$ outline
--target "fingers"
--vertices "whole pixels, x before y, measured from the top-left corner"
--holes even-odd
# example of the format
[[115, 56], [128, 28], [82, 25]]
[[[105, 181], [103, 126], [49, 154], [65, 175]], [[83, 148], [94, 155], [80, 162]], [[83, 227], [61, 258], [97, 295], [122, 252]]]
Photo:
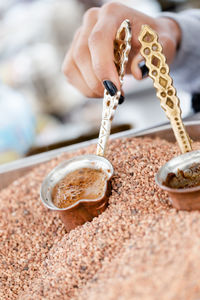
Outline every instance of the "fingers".
[[76, 42], [79, 36], [80, 32], [80, 30], [78, 30], [75, 35], [71, 46], [64, 60], [63, 64], [62, 69], [67, 79], [67, 81], [75, 87], [83, 94], [87, 97], [97, 97], [97, 94], [94, 93], [87, 84], [85, 80], [75, 62], [73, 57], [74, 49], [76, 46]]
[[132, 25], [132, 48], [129, 56], [129, 60], [133, 63], [129, 63], [127, 67], [127, 73], [133, 72], [132, 73], [136, 79], [142, 79], [141, 71], [138, 65], [141, 59], [138, 55], [140, 47], [140, 44], [138, 40], [138, 35], [141, 29], [141, 26], [143, 21], [139, 21], [140, 18], [147, 18], [150, 23], [151, 18], [147, 17], [143, 14], [123, 5], [116, 3], [110, 3], [103, 6], [99, 12], [98, 20], [95, 25], [90, 35], [88, 43], [92, 61], [93, 68], [98, 79], [102, 82], [107, 81], [112, 81], [119, 91], [121, 88], [118, 73], [114, 63], [113, 43], [115, 39], [118, 28], [125, 19], [129, 19]]
[[91, 57], [91, 54], [89, 50], [88, 44], [88, 40], [92, 30], [96, 23], [97, 22], [98, 14], [99, 9], [95, 8], [88, 10], [84, 17], [84, 21], [78, 38], [74, 47], [74, 50], [72, 55], [77, 67], [82, 75], [82, 76], [89, 87], [93, 92], [95, 94], [101, 97], [103, 96], [103, 92], [104, 90], [102, 84], [97, 77], [93, 68]]
[[169, 62], [174, 58], [175, 48], [169, 34], [169, 26], [166, 26], [166, 21], [159, 20], [155, 21], [155, 19], [150, 17], [122, 4], [111, 2], [99, 8], [95, 8], [88, 10], [84, 17], [83, 24], [73, 40], [72, 45], [65, 59], [64, 66], [64, 72], [67, 77], [69, 82], [79, 89], [83, 94], [89, 97], [99, 97], [103, 96], [104, 85], [111, 94], [113, 91], [121, 89], [117, 70], [114, 63], [114, 53], [113, 44], [118, 29], [123, 20], [128, 19], [130, 20], [132, 28], [132, 48], [129, 57], [129, 62], [127, 66], [127, 73], [132, 73], [135, 78], [139, 80], [147, 76], [148, 70], [142, 61], [144, 60], [140, 54], [140, 44], [138, 40], [138, 36], [140, 32], [142, 24], [147, 24], [152, 28], [157, 31], [161, 38], [161, 42], [163, 42], [163, 50]]
[[89, 48], [91, 55], [92, 65], [96, 75], [100, 82], [107, 80], [113, 82], [119, 91], [121, 89], [120, 85], [118, 73], [114, 63], [114, 56], [113, 45], [116, 35], [117, 30], [123, 19], [123, 15], [121, 18], [117, 18], [116, 15], [107, 17], [109, 16], [101, 10], [101, 13], [96, 24], [95, 25], [90, 35], [88, 42]]
[[[72, 44], [66, 56], [63, 64], [62, 69], [69, 83], [75, 87], [83, 94], [88, 97], [98, 97], [103, 95], [103, 89], [101, 85], [93, 72], [89, 50], [87, 44], [87, 39], [86, 35], [82, 26], [76, 33], [72, 42]], [[97, 90], [98, 83], [101, 91]], [[88, 31], [89, 33], [89, 28]]]
[[73, 54], [72, 56], [73, 51], [71, 48], [67, 55], [64, 62], [63, 71], [67, 79], [67, 81], [80, 91], [81, 93], [87, 97], [98, 97], [98, 95], [93, 92], [90, 88], [85, 81], [85, 80], [76, 65], [73, 59]]
[[132, 75], [136, 78], [134, 79], [141, 80], [143, 78], [141, 68], [140, 70], [140, 66], [139, 64], [144, 60], [142, 56], [139, 54], [137, 55], [136, 55], [133, 59], [131, 63], [131, 71]]
[[131, 65], [131, 72], [135, 79], [140, 80], [146, 78], [148, 76], [149, 70], [146, 66], [145, 61], [141, 54], [139, 52], [133, 59]]
[[[114, 57], [113, 44], [116, 34], [118, 28], [124, 18], [122, 16], [120, 20], [115, 17], [109, 19], [109, 31], [108, 28], [108, 17], [105, 18], [103, 13], [99, 16], [100, 9], [96, 8], [88, 10], [84, 17], [83, 24], [78, 33], [73, 40], [71, 48], [66, 56], [63, 68], [65, 74], [69, 82], [79, 89], [85, 95], [93, 97], [95, 96], [102, 97], [104, 89], [102, 81], [109, 80], [113, 82], [117, 89], [120, 89], [120, 84], [117, 71], [114, 62]], [[88, 93], [86, 90], [88, 86]]]

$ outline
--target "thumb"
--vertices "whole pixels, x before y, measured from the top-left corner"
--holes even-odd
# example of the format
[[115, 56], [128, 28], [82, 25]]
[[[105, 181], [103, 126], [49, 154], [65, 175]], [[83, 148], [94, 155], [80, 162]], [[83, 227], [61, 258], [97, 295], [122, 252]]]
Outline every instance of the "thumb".
[[131, 65], [131, 72], [135, 78], [135, 79], [140, 80], [148, 76], [149, 70], [145, 64], [145, 60], [144, 59], [141, 55], [140, 53], [133, 58]]

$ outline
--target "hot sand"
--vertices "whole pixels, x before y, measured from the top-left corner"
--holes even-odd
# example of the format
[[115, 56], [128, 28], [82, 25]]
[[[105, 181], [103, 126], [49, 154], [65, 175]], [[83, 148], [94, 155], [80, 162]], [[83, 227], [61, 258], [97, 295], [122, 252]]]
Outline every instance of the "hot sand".
[[[113, 189], [109, 201], [109, 206], [105, 212], [91, 222], [86, 223], [67, 234], [57, 214], [45, 208], [40, 201], [39, 193], [41, 184], [47, 173], [61, 161], [80, 154], [95, 153], [95, 145], [70, 154], [64, 154], [58, 158], [36, 168], [24, 177], [19, 179], [0, 192], [0, 278], [0, 299], [48, 299], [115, 300], [120, 299], [135, 300], [168, 299], [195, 300], [200, 299], [200, 212], [193, 212], [177, 211], [170, 206], [167, 194], [159, 189], [155, 183], [154, 176], [160, 166], [179, 153], [178, 147], [165, 141], [159, 140], [129, 138], [110, 142], [108, 153], [108, 157], [114, 166], [115, 174], [112, 180]], [[200, 149], [200, 143], [194, 143], [194, 149]]]

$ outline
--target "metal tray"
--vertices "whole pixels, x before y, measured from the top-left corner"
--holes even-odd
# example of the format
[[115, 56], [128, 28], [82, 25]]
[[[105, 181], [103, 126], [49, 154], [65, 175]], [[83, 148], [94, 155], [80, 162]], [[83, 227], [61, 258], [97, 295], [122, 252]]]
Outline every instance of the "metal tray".
[[[40, 164], [48, 161], [64, 152], [68, 152], [77, 150], [90, 145], [97, 143], [97, 139], [61, 148], [43, 153], [18, 160], [14, 162], [8, 163], [0, 166], [0, 190], [7, 186], [16, 179], [22, 176], [28, 172], [36, 166]], [[164, 139], [171, 142], [175, 142], [175, 138], [170, 124], [166, 124], [142, 130], [136, 130], [132, 129], [119, 133], [111, 135], [111, 139], [121, 138], [128, 137], [146, 137], [155, 138], [160, 137], [158, 138]], [[195, 141], [200, 140], [200, 120], [195, 121], [186, 121], [184, 122], [187, 131], [190, 137]]]

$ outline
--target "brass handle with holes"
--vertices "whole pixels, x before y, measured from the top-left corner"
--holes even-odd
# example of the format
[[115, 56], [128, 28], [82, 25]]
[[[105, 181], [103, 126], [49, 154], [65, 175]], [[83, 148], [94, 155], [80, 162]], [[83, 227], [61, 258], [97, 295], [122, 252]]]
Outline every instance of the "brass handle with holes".
[[141, 44], [141, 54], [145, 59], [146, 65], [149, 69], [149, 75], [153, 80], [154, 86], [157, 90], [157, 96], [160, 100], [161, 107], [163, 108], [167, 116], [170, 121], [177, 141], [179, 146], [182, 153], [188, 152], [192, 150], [191, 145], [191, 140], [188, 135], [182, 121], [181, 115], [180, 102], [178, 96], [177, 98], [176, 90], [173, 85], [173, 81], [169, 74], [169, 68], [166, 62], [166, 59], [162, 52], [162, 46], [158, 41], [158, 37], [156, 33], [147, 25], [143, 25], [139, 36], [139, 40]]

